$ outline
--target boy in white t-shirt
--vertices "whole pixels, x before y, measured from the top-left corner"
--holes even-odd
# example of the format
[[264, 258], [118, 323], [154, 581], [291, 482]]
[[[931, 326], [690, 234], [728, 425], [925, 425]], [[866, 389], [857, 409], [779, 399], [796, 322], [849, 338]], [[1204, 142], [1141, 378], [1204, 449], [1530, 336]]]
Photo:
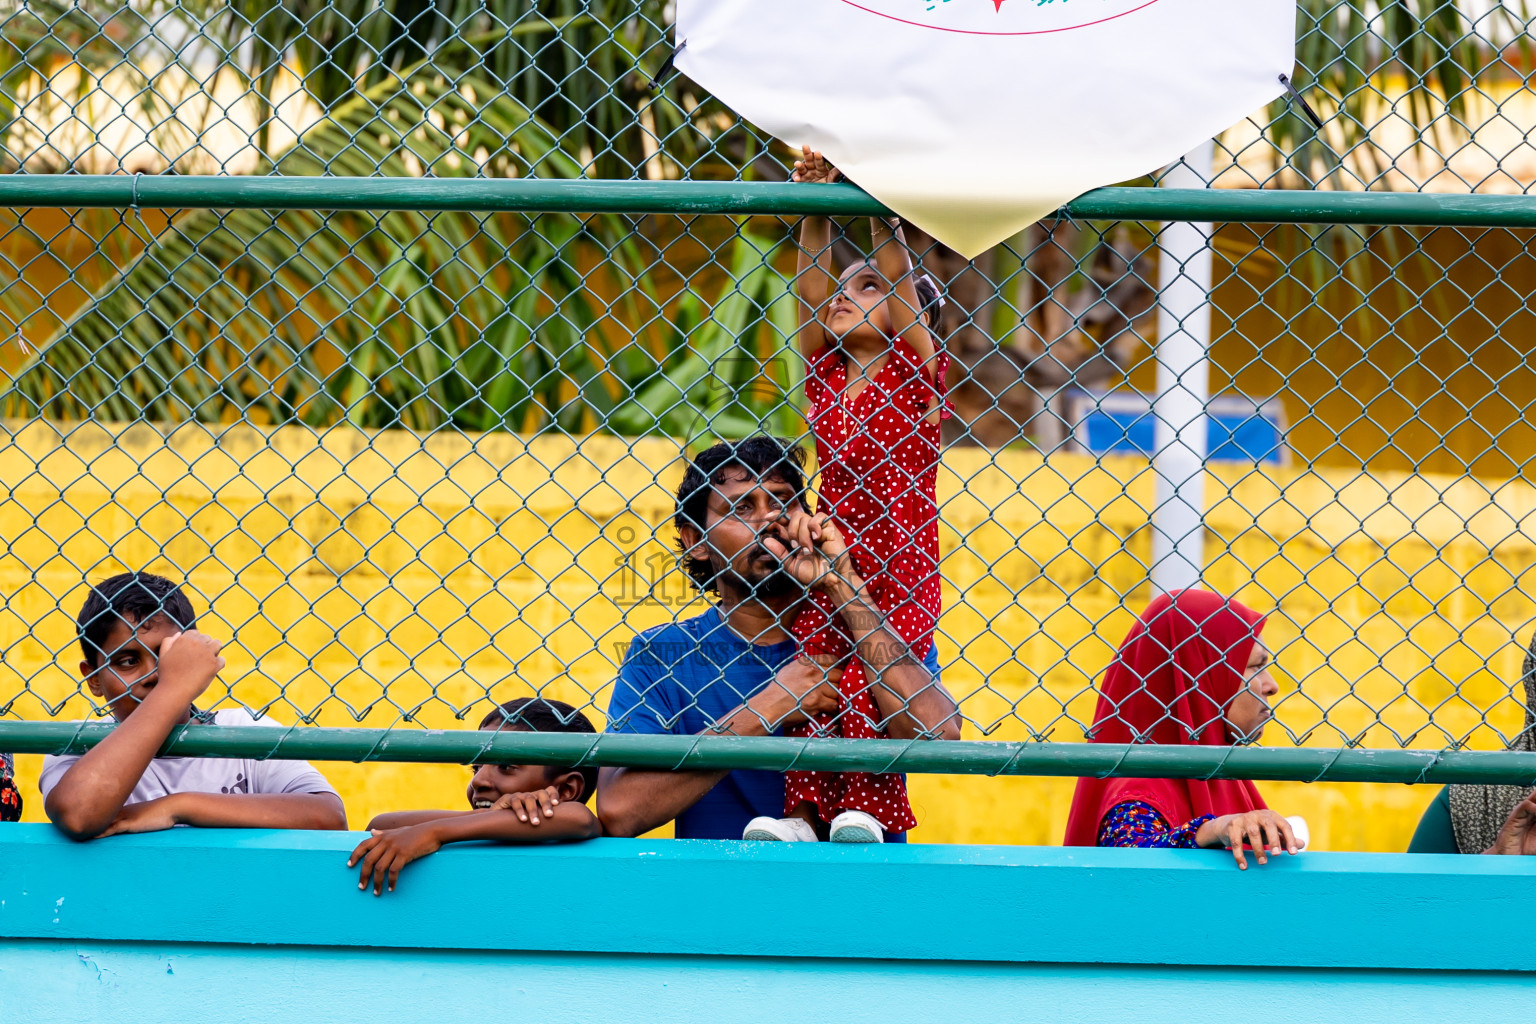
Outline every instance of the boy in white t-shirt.
[[146, 573], [125, 573], [94, 586], [77, 620], [84, 657], [80, 671], [92, 693], [107, 704], [118, 725], [104, 740], [83, 755], [46, 757], [40, 779], [45, 811], [54, 824], [75, 839], [158, 830], [178, 826], [346, 829], [343, 804], [326, 779], [305, 761], [155, 757], [173, 729], [189, 722], [224, 725], [278, 725], [257, 720], [241, 709], [204, 713], [191, 706], [224, 666], [219, 642], [197, 631], [191, 603], [172, 581]]

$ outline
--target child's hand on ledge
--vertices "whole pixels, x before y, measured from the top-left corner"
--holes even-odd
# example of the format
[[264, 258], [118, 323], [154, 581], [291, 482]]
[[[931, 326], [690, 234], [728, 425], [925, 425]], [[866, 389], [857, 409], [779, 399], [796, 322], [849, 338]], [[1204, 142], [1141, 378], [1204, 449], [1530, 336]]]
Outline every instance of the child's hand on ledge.
[[381, 895], [387, 882], [388, 891], [394, 891], [400, 871], [406, 864], [438, 851], [442, 844], [434, 821], [385, 831], [376, 830], [355, 848], [348, 862], [349, 869], [361, 862], [358, 889], [366, 890], [371, 882], [375, 896]]
[[821, 153], [812, 151], [809, 146], [802, 146], [802, 159], [795, 161], [792, 180], [801, 183], [834, 183], [841, 178], [841, 173]]
[[177, 813], [178, 794], [124, 806], [110, 825], [98, 837], [104, 837], [119, 834], [144, 833], [169, 829], [180, 823]]
[[489, 810], [510, 810], [517, 814], [519, 820], [538, 827], [542, 820], [550, 818], [561, 801], [557, 787], [550, 786], [540, 790], [505, 795], [498, 799]]

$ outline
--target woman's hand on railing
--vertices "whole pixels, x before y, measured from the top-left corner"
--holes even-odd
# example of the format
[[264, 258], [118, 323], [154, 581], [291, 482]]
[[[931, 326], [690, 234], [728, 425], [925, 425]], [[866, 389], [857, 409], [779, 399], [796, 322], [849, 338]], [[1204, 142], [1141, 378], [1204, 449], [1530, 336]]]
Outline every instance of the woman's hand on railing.
[[1205, 822], [1196, 833], [1196, 844], [1202, 848], [1228, 847], [1240, 869], [1246, 870], [1248, 865], [1244, 845], [1250, 846], [1259, 864], [1266, 864], [1270, 853], [1278, 854], [1283, 851], [1294, 855], [1304, 847], [1304, 843], [1297, 839], [1289, 822], [1271, 810], [1265, 809], [1238, 814], [1220, 816]]
[[1533, 793], [1513, 809], [1492, 845], [1482, 853], [1493, 855], [1536, 855], [1536, 793]]

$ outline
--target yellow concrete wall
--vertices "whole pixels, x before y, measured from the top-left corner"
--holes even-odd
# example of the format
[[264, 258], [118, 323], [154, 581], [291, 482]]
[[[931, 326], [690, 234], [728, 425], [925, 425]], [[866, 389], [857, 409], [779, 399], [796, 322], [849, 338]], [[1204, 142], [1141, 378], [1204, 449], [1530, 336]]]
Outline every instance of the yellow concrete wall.
[[[228, 669], [207, 703], [238, 701], [287, 722], [471, 728], [492, 701], [538, 691], [585, 706], [599, 724], [622, 645], [637, 630], [698, 608], [670, 561], [670, 491], [681, 473], [680, 448], [668, 440], [485, 437], [187, 426], [164, 435], [150, 427], [27, 423], [0, 427], [0, 644], [0, 711], [25, 718], [82, 717], [91, 709], [76, 679], [73, 619], [86, 583], [131, 565], [189, 578], [207, 629], [231, 638]], [[1536, 488], [1450, 477], [1232, 469], [1210, 478], [1210, 585], [1273, 613], [1266, 634], [1286, 693], [1267, 743], [1499, 747], [1521, 718], [1510, 695], [1532, 606], [1523, 584], [1533, 545], [1521, 529], [1536, 506]], [[1093, 709], [1092, 683], [1145, 600], [1153, 479], [1145, 461], [952, 449], [942, 478], [946, 595], [940, 642], [947, 684], [963, 701], [969, 737], [1079, 739]], [[925, 842], [1059, 842], [1071, 780], [920, 777], [911, 784]], [[1421, 787], [1267, 784], [1273, 805], [1309, 817], [1317, 845], [1333, 849], [1402, 849], [1431, 790]], [[459, 806], [467, 771], [457, 766], [324, 765], [344, 795], [353, 823], [400, 806]], [[29, 819], [38, 819], [35, 757], [20, 760]]]

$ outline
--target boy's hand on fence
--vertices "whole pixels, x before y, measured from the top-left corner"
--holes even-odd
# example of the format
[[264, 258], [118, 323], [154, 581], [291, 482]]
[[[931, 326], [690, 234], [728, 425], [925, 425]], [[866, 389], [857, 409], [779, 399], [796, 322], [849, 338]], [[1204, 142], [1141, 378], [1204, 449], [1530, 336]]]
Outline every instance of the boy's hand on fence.
[[389, 830], [374, 830], [371, 835], [354, 849], [348, 862], [348, 868], [361, 864], [358, 889], [366, 890], [371, 883], [375, 896], [381, 895], [387, 885], [388, 891], [394, 891], [401, 869], [410, 862], [436, 852], [442, 845], [435, 828], [435, 821]]
[[809, 146], [802, 146], [802, 158], [794, 162], [793, 181], [804, 183], [834, 183], [841, 178], [840, 172], [821, 153], [812, 151]]
[[1270, 853], [1279, 854], [1282, 850], [1294, 856], [1304, 845], [1295, 835], [1289, 822], [1272, 810], [1264, 809], [1214, 818], [1201, 825], [1196, 836], [1196, 844], [1203, 848], [1227, 847], [1240, 869], [1246, 870], [1248, 865], [1244, 848], [1245, 843], [1250, 847], [1260, 865], [1266, 864]]
[[505, 795], [498, 799], [489, 810], [510, 810], [517, 814], [520, 821], [536, 826], [550, 817], [561, 802], [557, 787], [551, 786], [541, 790]]
[[174, 691], [178, 697], [184, 696], [188, 703], [204, 692], [225, 666], [225, 660], [220, 654], [221, 642], [195, 629], [168, 636], [159, 648], [156, 686]]
[[1536, 855], [1536, 792], [1513, 809], [1492, 845], [1483, 853], [1497, 855]]

